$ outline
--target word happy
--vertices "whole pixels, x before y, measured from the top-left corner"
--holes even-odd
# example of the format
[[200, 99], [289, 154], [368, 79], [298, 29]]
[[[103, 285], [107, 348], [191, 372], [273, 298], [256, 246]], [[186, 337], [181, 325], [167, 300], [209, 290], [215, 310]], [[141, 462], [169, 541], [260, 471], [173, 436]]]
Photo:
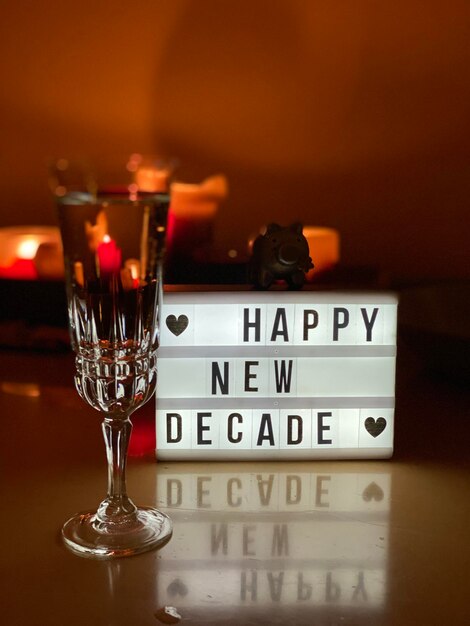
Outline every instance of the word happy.
[[[266, 328], [266, 340], [273, 343], [280, 342], [289, 343], [293, 334], [292, 322], [288, 320], [286, 307], [276, 307], [274, 317], [271, 325]], [[257, 307], [252, 311], [248, 308], [243, 308], [243, 343], [251, 342], [261, 343], [261, 308]], [[326, 320], [331, 332], [330, 337], [333, 342], [339, 342], [341, 331], [349, 327], [351, 315], [349, 309], [344, 307], [333, 307], [330, 313], [330, 319]], [[302, 310], [301, 317], [302, 321], [300, 326], [302, 341], [307, 342], [311, 341], [315, 330], [319, 330], [320, 315], [318, 310], [310, 308]], [[363, 327], [365, 342], [372, 342], [372, 331], [380, 308], [376, 307], [369, 311], [366, 307], [360, 307], [360, 311]]]

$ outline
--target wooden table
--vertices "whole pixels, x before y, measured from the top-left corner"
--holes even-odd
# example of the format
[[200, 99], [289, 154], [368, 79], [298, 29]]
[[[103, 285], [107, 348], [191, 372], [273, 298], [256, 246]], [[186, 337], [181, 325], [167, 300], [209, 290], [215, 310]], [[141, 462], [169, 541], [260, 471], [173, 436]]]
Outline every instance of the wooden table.
[[1, 514], [1, 613], [4, 626], [71, 626], [82, 624], [101, 626], [154, 626], [165, 622], [161, 607], [172, 606], [180, 613], [182, 624], [400, 625], [457, 625], [470, 623], [468, 599], [470, 568], [469, 389], [433, 379], [406, 348], [399, 346], [396, 425], [396, 453], [391, 461], [255, 463], [156, 463], [152, 454], [152, 403], [135, 415], [135, 455], [129, 459], [128, 490], [136, 503], [157, 505], [174, 519], [174, 537], [162, 550], [118, 561], [96, 562], [72, 555], [61, 544], [59, 532], [62, 523], [76, 511], [95, 507], [105, 494], [106, 470], [99, 415], [80, 400], [72, 385], [73, 356], [6, 352], [0, 354], [0, 388], [2, 505]]

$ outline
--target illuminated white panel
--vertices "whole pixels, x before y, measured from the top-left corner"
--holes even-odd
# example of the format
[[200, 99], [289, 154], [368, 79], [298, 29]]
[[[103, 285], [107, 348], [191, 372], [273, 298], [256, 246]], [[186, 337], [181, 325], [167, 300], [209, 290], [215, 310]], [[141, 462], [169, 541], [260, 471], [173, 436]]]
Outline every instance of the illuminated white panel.
[[233, 388], [229, 390], [228, 397], [254, 397], [255, 395], [259, 397], [268, 397], [270, 384], [269, 375], [269, 367], [267, 359], [249, 356], [251, 357], [244, 359], [233, 359], [232, 363], [235, 373], [235, 383]]
[[358, 446], [359, 432], [359, 423], [360, 409], [339, 409], [338, 412], [339, 416], [338, 425], [338, 442], [337, 444], [339, 448], [354, 448]]
[[384, 320], [383, 343], [385, 345], [391, 345], [395, 346], [397, 341], [397, 305], [384, 305]]
[[289, 345], [293, 343], [294, 335], [295, 311], [295, 304], [291, 303], [286, 303], [283, 307], [278, 304], [268, 304], [266, 307], [266, 345]]
[[[395, 370], [395, 357], [309, 357], [305, 358], [291, 357], [270, 359], [251, 355], [246, 358], [177, 358], [159, 359], [157, 392], [158, 398], [174, 398], [183, 397], [206, 398], [226, 396], [230, 398], [245, 397], [276, 397], [280, 395], [294, 397], [339, 397], [343, 396], [380, 397], [390, 397], [394, 396]], [[289, 362], [292, 362], [292, 372], [289, 378]], [[290, 385], [282, 384], [291, 380]]]
[[[393, 414], [395, 387], [397, 300], [392, 294], [308, 292], [254, 292], [167, 293], [162, 312], [162, 339], [158, 357], [157, 405], [158, 457], [162, 459], [223, 459], [290, 458], [388, 458], [393, 450]], [[180, 430], [177, 438], [171, 430], [175, 423]]]
[[[261, 345], [314, 345], [395, 345], [396, 311], [396, 300], [394, 296], [382, 297], [377, 293], [372, 301], [368, 297], [363, 303], [351, 302], [351, 294], [327, 294], [332, 302], [327, 303], [325, 295], [313, 292], [287, 293], [269, 292], [261, 295], [257, 293], [220, 292], [216, 293], [166, 293], [162, 310], [162, 346], [220, 345], [224, 346]], [[188, 323], [184, 330], [174, 325], [174, 318], [182, 321], [187, 318]]]
[[[388, 458], [393, 450], [393, 409], [297, 409], [293, 410], [229, 408], [225, 410], [202, 407], [193, 411], [177, 408], [157, 410], [157, 456], [160, 460], [223, 459], [253, 460], [267, 458], [274, 460], [295, 459], [352, 458]], [[378, 433], [367, 428], [366, 421], [372, 419], [372, 415], [380, 416], [375, 419], [379, 423], [386, 418], [386, 427]]]
[[213, 411], [205, 410], [194, 411], [194, 409], [191, 413], [192, 430], [191, 428], [191, 446], [193, 449], [200, 448], [216, 448], [219, 444], [219, 435], [220, 421]]
[[343, 357], [339, 358], [308, 358], [300, 359], [297, 368], [297, 396], [330, 396], [334, 397], [347, 396], [376, 396], [389, 397], [394, 395], [395, 379], [395, 359], [390, 357]]
[[189, 304], [185, 304], [183, 308], [176, 303], [173, 304], [168, 294], [165, 299], [165, 303], [162, 308], [162, 312], [160, 328], [161, 338], [161, 345], [166, 346], [171, 346], [194, 345], [194, 335], [196, 319], [195, 313], [196, 305]]
[[[311, 448], [324, 448], [327, 446], [339, 447], [339, 415], [338, 410], [329, 408], [319, 408], [312, 412], [312, 437]], [[350, 444], [346, 447], [352, 447]]]
[[394, 413], [393, 409], [375, 409], [362, 409], [360, 412], [359, 447], [375, 447], [379, 448], [386, 447], [393, 447], [394, 417]]
[[194, 344], [203, 346], [226, 345], [229, 341], [229, 345], [236, 345], [235, 339], [235, 335], [238, 325], [238, 307], [233, 304], [224, 304], [218, 303], [217, 306], [206, 304], [197, 305], [197, 315], [194, 336]]
[[280, 430], [279, 437], [280, 443], [279, 447], [282, 449], [310, 448], [312, 440], [312, 411], [309, 409], [304, 409], [290, 410], [284, 409], [280, 411]]
[[279, 448], [280, 441], [279, 414], [279, 410], [269, 410], [255, 409], [252, 414], [252, 447], [257, 449], [260, 454], [265, 450], [271, 450]]
[[163, 412], [157, 412], [156, 427], [156, 435], [157, 449], [163, 449], [167, 448], [176, 449], [188, 449], [192, 447], [192, 432], [191, 411], [187, 410], [170, 410]]
[[294, 345], [324, 345], [330, 343], [327, 324], [328, 318], [328, 304], [310, 303], [312, 304], [295, 304]]
[[212, 412], [219, 425], [219, 440], [218, 445], [219, 449], [239, 449], [244, 450], [252, 448], [252, 435], [253, 411], [249, 409], [245, 409], [242, 411], [226, 411], [217, 409]]

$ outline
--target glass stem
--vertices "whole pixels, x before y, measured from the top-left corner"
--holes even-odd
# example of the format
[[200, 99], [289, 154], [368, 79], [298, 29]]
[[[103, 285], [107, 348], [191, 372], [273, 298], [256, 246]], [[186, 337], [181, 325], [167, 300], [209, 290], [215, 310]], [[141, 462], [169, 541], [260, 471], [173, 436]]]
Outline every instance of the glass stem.
[[121, 524], [130, 521], [135, 518], [137, 509], [126, 493], [126, 465], [128, 448], [132, 427], [129, 417], [121, 418], [108, 417], [103, 420], [102, 429], [105, 443], [108, 466], [108, 489], [107, 498], [99, 505], [97, 517], [102, 522]]

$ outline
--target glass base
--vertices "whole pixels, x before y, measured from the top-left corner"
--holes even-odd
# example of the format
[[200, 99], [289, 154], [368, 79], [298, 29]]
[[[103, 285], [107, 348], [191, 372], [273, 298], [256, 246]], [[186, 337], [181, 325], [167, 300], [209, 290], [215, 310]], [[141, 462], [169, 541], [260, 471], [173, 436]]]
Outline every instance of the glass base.
[[96, 559], [109, 559], [134, 555], [151, 550], [163, 545], [172, 537], [172, 523], [169, 517], [156, 509], [143, 507], [137, 509], [136, 514], [131, 520], [124, 523], [104, 522], [98, 518], [96, 511], [92, 511], [79, 514], [68, 520], [62, 528], [62, 536], [66, 547], [76, 554], [84, 557]]

